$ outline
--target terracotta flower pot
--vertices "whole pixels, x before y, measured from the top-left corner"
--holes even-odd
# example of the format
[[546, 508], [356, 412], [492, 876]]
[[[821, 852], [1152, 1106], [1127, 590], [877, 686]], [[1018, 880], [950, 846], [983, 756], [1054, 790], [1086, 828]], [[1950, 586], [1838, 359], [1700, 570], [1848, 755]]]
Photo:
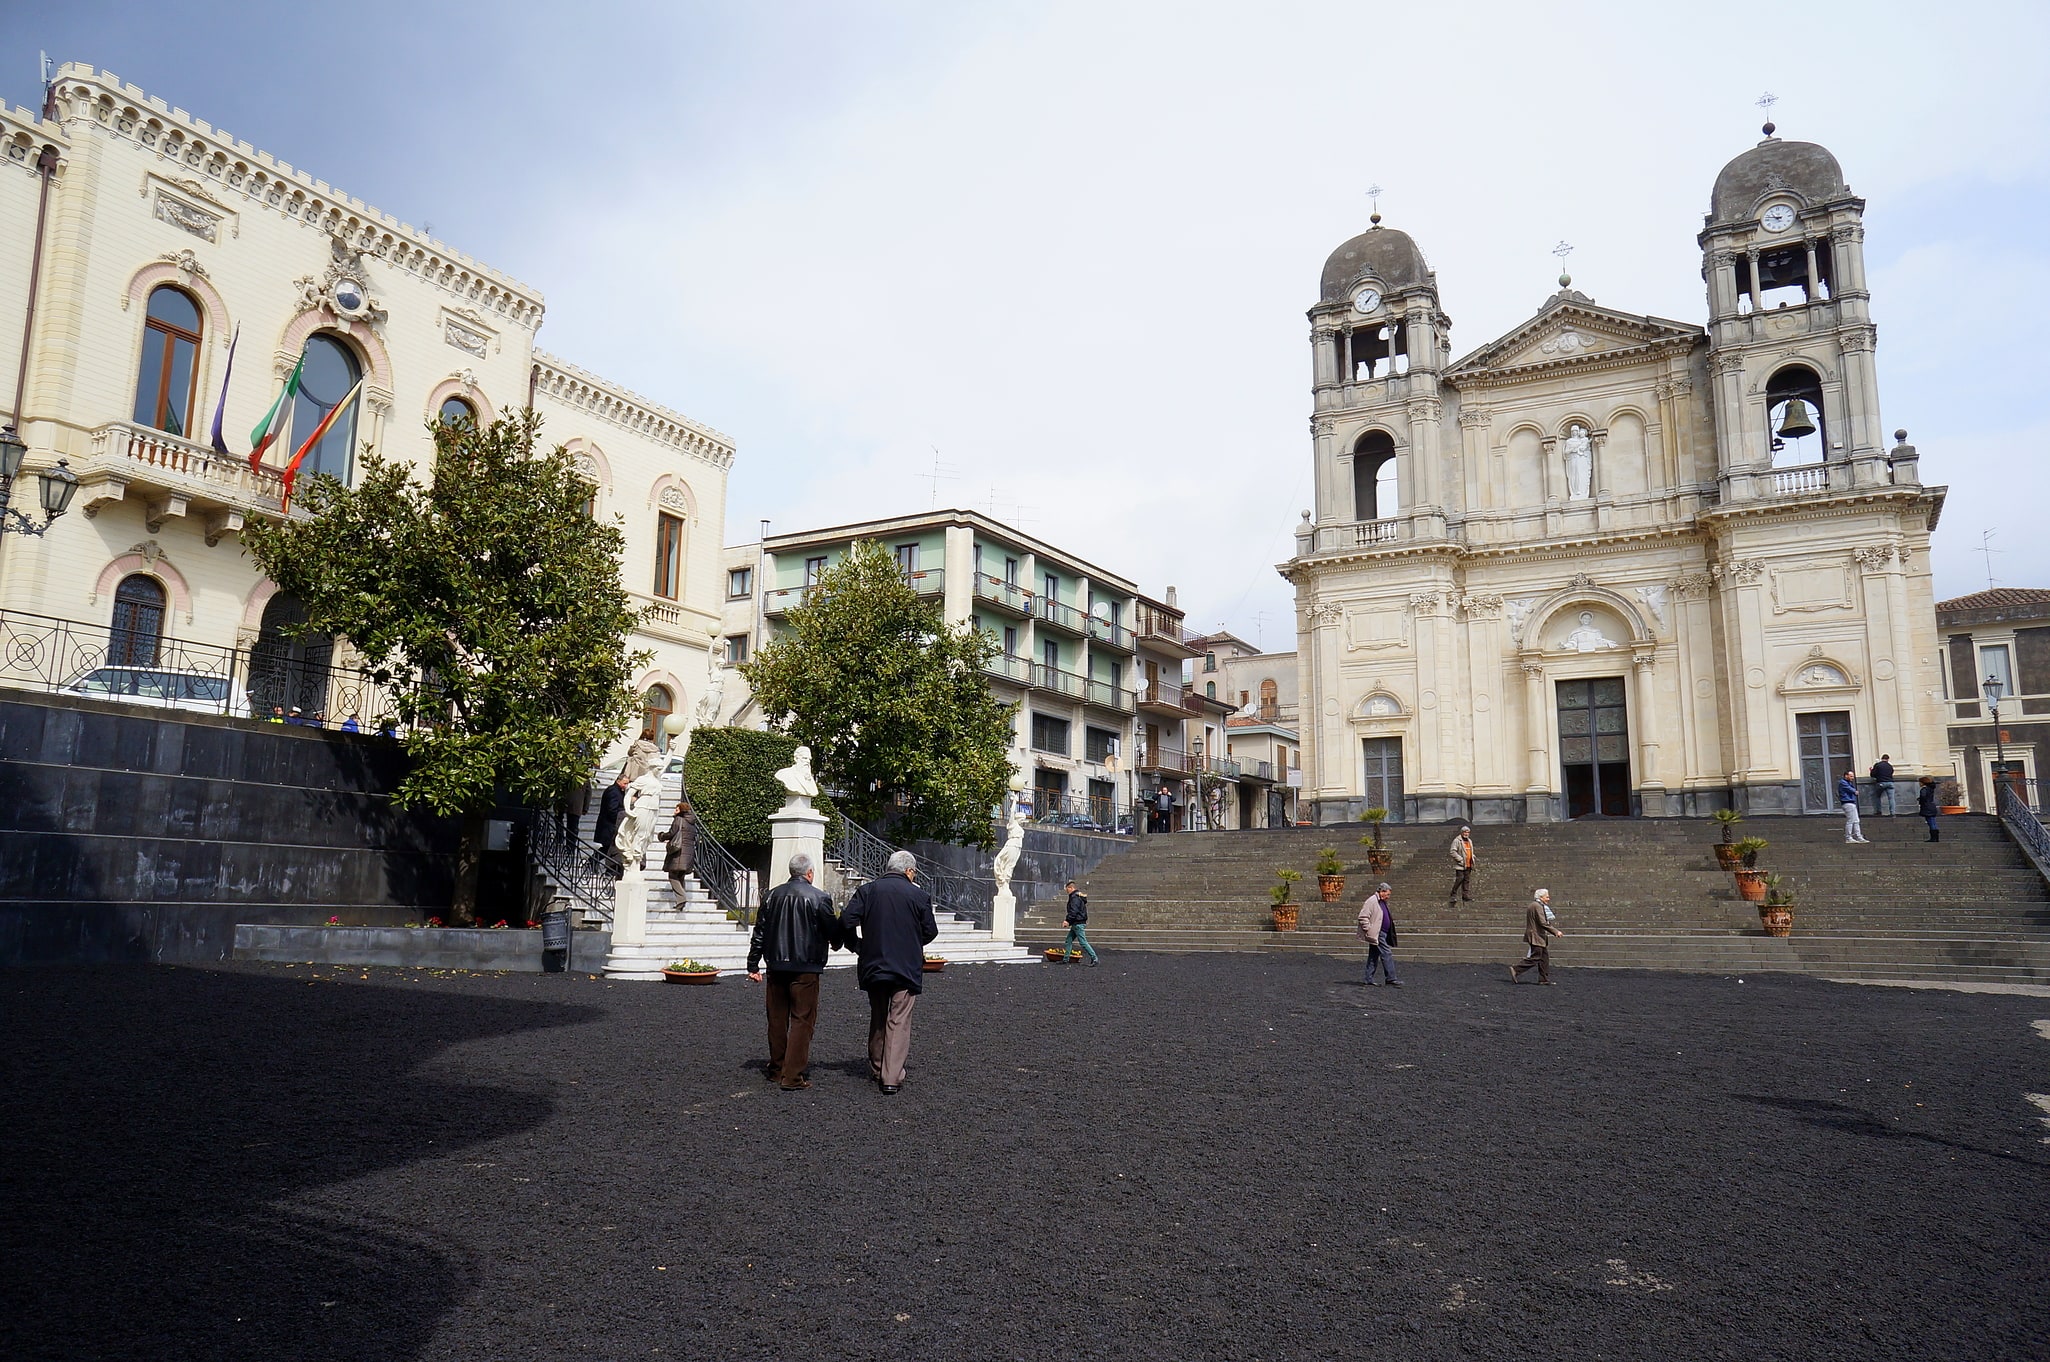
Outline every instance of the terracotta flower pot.
[[1386, 875], [1392, 866], [1393, 856], [1392, 851], [1381, 849], [1369, 849], [1366, 854], [1370, 871], [1376, 875]]
[[928, 958], [923, 960], [923, 973], [937, 973], [943, 971], [947, 962], [944, 958]]
[[680, 971], [664, 969], [663, 973], [667, 982], [681, 984], [709, 984], [715, 981], [721, 972], [717, 970], [703, 971]]
[[1969, 812], [1968, 806], [1960, 805], [1945, 805], [1939, 807], [1939, 812], [1944, 815], [1961, 815]]
[[1790, 936], [1793, 924], [1793, 915], [1790, 908], [1783, 906], [1768, 906], [1761, 904], [1758, 911], [1763, 929], [1768, 936], [1782, 938]]
[[1321, 902], [1338, 902], [1343, 892], [1345, 880], [1344, 875], [1318, 875], [1318, 882]]
[[1733, 871], [1738, 892], [1742, 900], [1762, 904], [1766, 894], [1765, 877], [1766, 871], [1740, 868]]
[[1064, 954], [1060, 947], [1049, 947], [1044, 953], [1044, 958], [1051, 962], [1062, 961], [1068, 959], [1078, 960], [1082, 958], [1082, 952], [1078, 949]]
[[1295, 931], [1298, 925], [1298, 906], [1294, 904], [1286, 904], [1272, 907], [1272, 915], [1275, 931]]
[[1714, 847], [1716, 858], [1721, 868], [1727, 871], [1737, 870], [1741, 863], [1740, 855], [1734, 843], [1717, 843]]

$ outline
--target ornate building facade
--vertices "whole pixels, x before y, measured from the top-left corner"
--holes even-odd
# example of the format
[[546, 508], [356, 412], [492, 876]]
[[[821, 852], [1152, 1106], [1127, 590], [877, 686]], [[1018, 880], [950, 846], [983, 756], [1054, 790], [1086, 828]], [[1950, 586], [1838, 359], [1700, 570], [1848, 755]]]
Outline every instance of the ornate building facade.
[[[431, 458], [430, 420], [486, 421], [531, 404], [544, 419], [543, 440], [569, 446], [592, 483], [592, 514], [618, 517], [625, 535], [624, 580], [643, 616], [629, 647], [654, 655], [638, 679], [651, 723], [699, 698], [718, 626], [725, 484], [735, 450], [728, 437], [536, 348], [545, 302], [536, 290], [88, 65], [59, 69], [44, 114], [0, 107], [0, 365], [12, 422], [29, 448], [12, 505], [33, 511], [35, 472], [63, 459], [80, 481], [70, 510], [41, 537], [0, 535], [0, 609], [91, 626], [115, 625], [122, 652], [151, 659], [175, 643], [207, 648], [341, 649], [347, 642], [287, 642], [278, 631], [298, 618], [238, 545], [247, 522], [282, 516], [280, 470], [293, 449], [360, 379], [363, 395], [310, 453], [302, 470], [352, 480], [363, 443], [399, 460]], [[288, 437], [252, 469], [249, 436], [303, 354], [306, 363]], [[212, 446], [217, 409], [229, 454]], [[24, 358], [22, 318], [33, 312]]]
[[1570, 287], [1570, 277], [1527, 323], [1455, 361], [1435, 276], [1410, 237], [1379, 222], [1330, 255], [1313, 309], [1315, 501], [1280, 572], [1296, 586], [1305, 801], [1327, 822], [1379, 805], [1401, 818], [1533, 822], [1585, 816], [1699, 816], [1727, 804], [1753, 811], [1833, 810], [1832, 777], [1889, 753], [1901, 775], [1949, 771], [1928, 551], [1945, 489], [1921, 485], [1915, 448], [1882, 428], [1862, 243], [1862, 208], [1827, 149], [1776, 138], [1768, 123], [1765, 139], [1721, 170], [1699, 238], [1710, 318], [1706, 326], [1606, 308]]

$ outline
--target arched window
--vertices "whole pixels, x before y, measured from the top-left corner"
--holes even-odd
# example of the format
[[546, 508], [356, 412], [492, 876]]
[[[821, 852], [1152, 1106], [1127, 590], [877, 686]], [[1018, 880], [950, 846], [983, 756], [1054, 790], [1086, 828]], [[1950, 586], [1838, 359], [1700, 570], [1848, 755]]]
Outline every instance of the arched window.
[[1790, 365], [1774, 373], [1767, 385], [1767, 418], [1770, 449], [1774, 465], [1797, 465], [1823, 462], [1828, 456], [1829, 447], [1824, 420], [1820, 380], [1813, 370], [1803, 365]]
[[1260, 713], [1263, 718], [1273, 718], [1278, 711], [1278, 685], [1273, 679], [1263, 679], [1259, 684], [1259, 697]]
[[149, 296], [133, 417], [134, 422], [181, 436], [192, 434], [198, 363], [202, 324], [199, 306], [187, 293], [165, 284], [154, 289]]
[[669, 738], [663, 731], [663, 722], [675, 710], [674, 694], [665, 686], [658, 684], [650, 687], [643, 697], [642, 722], [643, 735], [652, 737], [659, 749], [666, 751]]
[[[348, 395], [362, 375], [361, 366], [352, 350], [341, 340], [329, 334], [317, 332], [307, 338], [301, 385], [295, 400], [291, 427], [294, 449], [280, 456], [286, 460], [337, 404]], [[301, 487], [313, 475], [326, 474], [346, 483], [351, 479], [359, 403], [339, 418], [300, 465]]]
[[154, 578], [140, 573], [123, 578], [115, 592], [111, 624], [107, 662], [111, 666], [151, 667], [157, 662], [167, 597], [164, 587]]
[[1215, 682], [1206, 682], [1205, 689], [1206, 698], [1213, 700], [1217, 698], [1217, 688]]
[[450, 396], [442, 402], [437, 416], [442, 425], [458, 425], [466, 422], [474, 426], [477, 422], [477, 410], [470, 401], [459, 396]]
[[1367, 521], [1389, 518], [1398, 514], [1397, 461], [1392, 437], [1385, 432], [1376, 430], [1365, 433], [1356, 444], [1352, 455], [1356, 520]]

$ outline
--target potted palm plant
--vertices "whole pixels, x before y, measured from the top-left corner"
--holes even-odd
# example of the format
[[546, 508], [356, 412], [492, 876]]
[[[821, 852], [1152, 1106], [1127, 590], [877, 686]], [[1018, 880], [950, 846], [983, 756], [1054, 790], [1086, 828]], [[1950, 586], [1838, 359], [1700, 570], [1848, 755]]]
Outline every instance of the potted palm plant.
[[1715, 845], [1715, 853], [1721, 867], [1727, 871], [1736, 869], [1739, 857], [1736, 850], [1734, 832], [1735, 825], [1743, 820], [1743, 815], [1734, 808], [1717, 809], [1711, 817], [1719, 825], [1720, 839]]
[[1382, 826], [1389, 816], [1389, 809], [1377, 807], [1364, 810], [1359, 816], [1360, 820], [1370, 824], [1371, 830], [1370, 835], [1361, 837], [1359, 842], [1368, 848], [1367, 853], [1368, 866], [1372, 875], [1379, 876], [1387, 874], [1392, 864], [1392, 853], [1384, 848], [1382, 840]]
[[1765, 872], [1756, 868], [1759, 854], [1768, 844], [1766, 839], [1754, 836], [1741, 839], [1736, 844], [1737, 857], [1741, 863], [1733, 872], [1740, 897], [1747, 902], [1762, 903], [1765, 896]]
[[1938, 797], [1939, 812], [1945, 815], [1955, 815], [1968, 813], [1969, 809], [1959, 784], [1954, 778], [1940, 781], [1938, 788]]
[[1780, 874], [1767, 874], [1764, 879], [1765, 897], [1758, 909], [1762, 927], [1767, 936], [1782, 938], [1789, 937], [1792, 929], [1795, 892]]
[[1292, 901], [1293, 885], [1303, 877], [1300, 871], [1284, 867], [1277, 869], [1277, 881], [1270, 889], [1271, 910], [1274, 927], [1276, 931], [1293, 931], [1297, 929], [1299, 909]]
[[1342, 862], [1336, 848], [1326, 847], [1317, 852], [1316, 868], [1320, 897], [1323, 902], [1337, 902], [1342, 895], [1345, 883]]

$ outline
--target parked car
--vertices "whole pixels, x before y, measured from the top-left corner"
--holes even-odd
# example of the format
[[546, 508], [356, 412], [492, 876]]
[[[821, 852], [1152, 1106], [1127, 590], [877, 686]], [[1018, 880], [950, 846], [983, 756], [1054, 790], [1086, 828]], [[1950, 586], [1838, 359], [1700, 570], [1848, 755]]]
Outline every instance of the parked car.
[[172, 670], [132, 666], [101, 666], [79, 675], [59, 688], [60, 692], [159, 707], [177, 708], [246, 717], [250, 714], [247, 697], [231, 695], [230, 678], [225, 674]]

